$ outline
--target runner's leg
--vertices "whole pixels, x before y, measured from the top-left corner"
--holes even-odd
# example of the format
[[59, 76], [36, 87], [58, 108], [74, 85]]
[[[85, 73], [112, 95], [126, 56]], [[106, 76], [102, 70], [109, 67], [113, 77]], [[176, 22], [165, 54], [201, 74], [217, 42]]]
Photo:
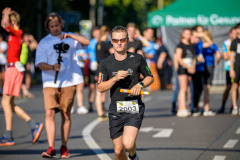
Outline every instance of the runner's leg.
[[123, 140], [124, 148], [129, 152], [130, 156], [134, 156], [136, 151], [136, 140], [138, 133], [138, 128], [131, 126], [125, 126], [124, 129], [123, 136]]
[[127, 160], [127, 159], [125, 151], [123, 144], [123, 136], [120, 136], [120, 137], [113, 139], [114, 151], [115, 155], [115, 159], [118, 160]]

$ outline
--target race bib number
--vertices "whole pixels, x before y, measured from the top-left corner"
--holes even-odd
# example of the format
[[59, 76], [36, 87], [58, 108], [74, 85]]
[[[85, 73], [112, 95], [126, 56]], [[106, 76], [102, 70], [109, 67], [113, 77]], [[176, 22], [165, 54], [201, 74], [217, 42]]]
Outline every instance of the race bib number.
[[192, 62], [193, 62], [192, 58], [183, 58], [183, 61], [188, 67], [192, 67]]
[[134, 114], [139, 113], [139, 108], [138, 101], [136, 100], [132, 101], [119, 101], [115, 102], [117, 103], [117, 112], [124, 113], [129, 113]]
[[15, 67], [19, 70], [17, 71], [21, 72], [25, 71], [25, 69], [21, 62], [20, 61], [16, 61], [18, 62], [15, 62]]

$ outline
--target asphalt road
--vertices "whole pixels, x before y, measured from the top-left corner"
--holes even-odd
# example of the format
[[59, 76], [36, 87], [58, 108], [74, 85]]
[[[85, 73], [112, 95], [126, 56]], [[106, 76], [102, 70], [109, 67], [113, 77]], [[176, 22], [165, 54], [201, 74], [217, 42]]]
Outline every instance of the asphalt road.
[[[240, 144], [239, 140], [240, 134], [240, 116], [233, 116], [229, 114], [230, 98], [227, 104], [227, 114], [218, 115], [213, 117], [201, 117], [178, 118], [171, 114], [171, 99], [172, 91], [160, 91], [151, 93], [151, 95], [145, 97], [146, 107], [145, 117], [137, 139], [137, 152], [141, 160], [240, 160]], [[94, 160], [102, 159], [103, 160], [114, 159], [113, 145], [109, 137], [108, 122], [98, 122], [96, 112], [84, 115], [72, 114], [72, 125], [68, 147], [71, 155], [71, 159]], [[0, 160], [6, 160], [10, 159], [17, 160], [35, 160], [42, 159], [41, 153], [48, 148], [45, 128], [39, 140], [35, 145], [31, 143], [31, 136], [30, 129], [26, 123], [15, 115], [13, 121], [13, 133], [16, 144], [13, 146], [0, 146]], [[34, 119], [44, 123], [44, 108], [42, 90], [41, 86], [33, 86], [32, 91], [37, 97], [33, 99], [17, 99], [16, 103], [23, 107], [28, 114]], [[211, 93], [210, 106], [215, 112], [221, 104], [221, 96], [220, 92]], [[59, 113], [56, 116], [57, 129], [56, 136], [56, 145], [57, 155], [59, 158], [60, 154], [59, 150], [61, 143], [60, 126], [61, 122]], [[4, 134], [5, 128], [4, 114], [1, 107], [0, 112], [0, 135]], [[87, 97], [85, 97], [84, 103], [87, 104]], [[87, 88], [84, 91], [87, 96]]]

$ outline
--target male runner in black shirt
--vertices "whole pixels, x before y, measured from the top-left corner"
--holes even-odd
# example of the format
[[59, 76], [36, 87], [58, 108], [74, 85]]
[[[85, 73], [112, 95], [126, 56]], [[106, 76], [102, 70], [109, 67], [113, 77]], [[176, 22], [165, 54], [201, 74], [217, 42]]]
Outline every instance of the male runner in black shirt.
[[[111, 103], [109, 109], [109, 120], [110, 136], [113, 141], [116, 160], [126, 160], [127, 158], [125, 152], [125, 148], [129, 153], [128, 160], [137, 160], [136, 149], [136, 145], [135, 143], [137, 135], [141, 125], [145, 108], [144, 104], [141, 99], [140, 93], [141, 89], [149, 86], [153, 81], [153, 77], [151, 72], [147, 65], [145, 59], [142, 55], [133, 53], [127, 52], [127, 48], [128, 34], [126, 28], [120, 26], [116, 26], [112, 31], [112, 35], [111, 43], [113, 44], [114, 52], [115, 53], [100, 62], [99, 74], [98, 87], [99, 92], [104, 92], [110, 89]], [[121, 88], [131, 90], [131, 94], [125, 93], [120, 93]], [[140, 72], [144, 77], [143, 81], [140, 82]]]

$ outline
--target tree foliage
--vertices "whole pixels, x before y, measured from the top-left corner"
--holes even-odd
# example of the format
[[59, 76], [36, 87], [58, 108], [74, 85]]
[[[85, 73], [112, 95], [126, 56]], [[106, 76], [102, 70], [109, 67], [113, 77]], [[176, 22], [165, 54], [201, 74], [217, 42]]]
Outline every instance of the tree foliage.
[[[157, 0], [104, 0], [104, 24], [108, 25], [108, 26], [112, 27], [116, 25], [125, 25], [129, 22], [135, 22], [141, 29], [147, 26], [147, 12], [152, 11], [157, 9]], [[44, 25], [44, 21], [47, 15], [48, 9], [47, 4], [48, 0], [0, 0], [0, 12], [6, 7], [10, 7], [20, 13], [21, 17], [21, 27], [24, 32], [28, 32], [33, 34], [36, 36], [37, 32], [38, 16], [41, 15], [42, 17], [41, 24]], [[72, 12], [81, 12], [81, 19], [89, 19], [89, 9], [90, 7], [89, 0], [52, 0], [52, 11], [55, 12], [67, 11]], [[175, 0], [164, 0], [164, 6], [169, 4]], [[38, 7], [38, 1], [42, 2], [42, 7], [40, 10]], [[46, 30], [42, 26], [42, 31], [43, 35], [42, 36], [46, 35]], [[96, 19], [97, 17], [97, 8], [96, 9]], [[3, 29], [0, 29], [0, 32], [3, 32]], [[98, 0], [95, 1], [98, 2]], [[95, 6], [98, 7], [98, 5]]]
[[[147, 26], [147, 13], [150, 11], [157, 10], [157, 1], [155, 0], [104, 0], [104, 23], [112, 27], [112, 26], [119, 25], [117, 24], [125, 25], [129, 22], [133, 22], [137, 24], [139, 28], [142, 28]], [[164, 0], [164, 6], [166, 6], [175, 0]]]

